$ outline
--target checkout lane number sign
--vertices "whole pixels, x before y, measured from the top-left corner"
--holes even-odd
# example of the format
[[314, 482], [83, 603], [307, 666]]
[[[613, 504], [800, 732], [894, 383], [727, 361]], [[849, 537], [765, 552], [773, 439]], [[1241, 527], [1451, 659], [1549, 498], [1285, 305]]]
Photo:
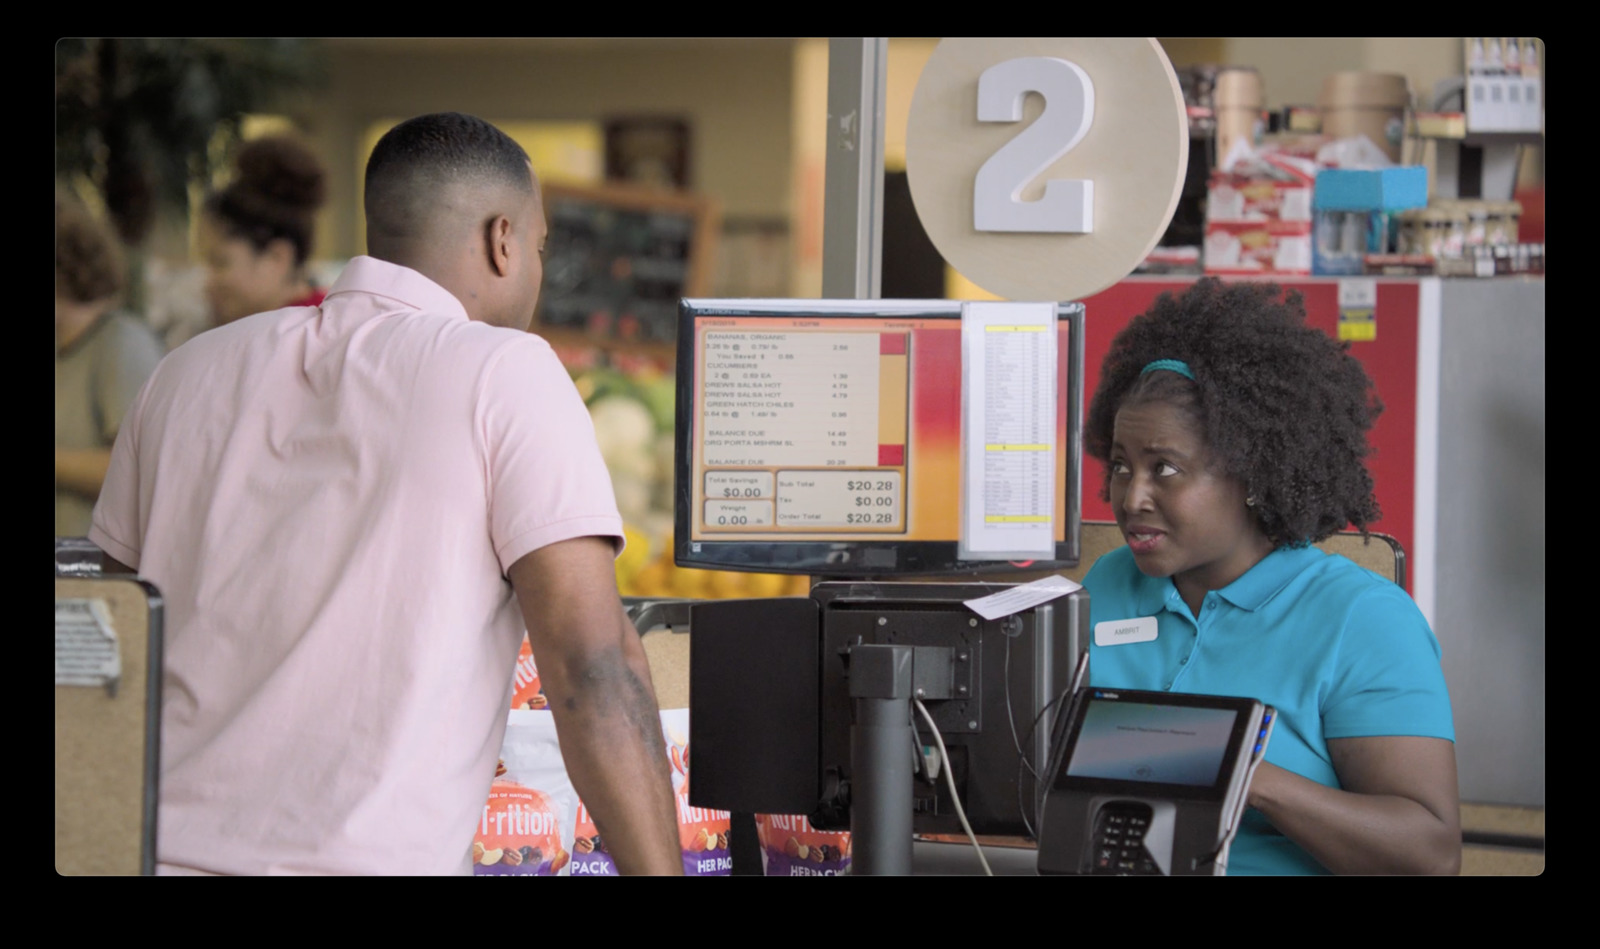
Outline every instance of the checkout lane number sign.
[[913, 95], [907, 138], [907, 174], [919, 219], [944, 258], [968, 279], [999, 297], [1016, 300], [1075, 300], [1091, 295], [1129, 275], [1165, 233], [1180, 196], [1187, 164], [1188, 128], [1182, 93], [1169, 60], [1153, 38], [947, 38], [932, 53]]

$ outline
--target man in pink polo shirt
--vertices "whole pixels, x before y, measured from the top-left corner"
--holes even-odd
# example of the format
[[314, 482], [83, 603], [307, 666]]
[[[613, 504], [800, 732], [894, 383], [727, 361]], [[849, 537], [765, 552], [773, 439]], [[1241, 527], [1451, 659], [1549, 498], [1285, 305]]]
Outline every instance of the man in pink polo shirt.
[[676, 819], [648, 664], [615, 590], [613, 564], [623, 530], [588, 415], [569, 377], [544, 341], [528, 332], [540, 284], [546, 227], [537, 183], [525, 152], [491, 124], [455, 112], [410, 119], [381, 139], [368, 163], [365, 198], [370, 256], [354, 258], [320, 305], [261, 313], [199, 335], [161, 362], [123, 424], [89, 535], [111, 557], [156, 583], [167, 606], [157, 858], [163, 873], [470, 874], [472, 838], [493, 778], [524, 623], [532, 643], [572, 779], [624, 873], [681, 873]]

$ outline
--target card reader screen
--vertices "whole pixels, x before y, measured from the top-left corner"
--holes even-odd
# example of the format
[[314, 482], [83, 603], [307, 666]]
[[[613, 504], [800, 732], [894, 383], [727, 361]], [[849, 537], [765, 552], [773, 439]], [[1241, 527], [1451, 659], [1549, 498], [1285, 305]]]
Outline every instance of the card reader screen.
[[1067, 776], [1194, 786], [1212, 786], [1217, 780], [1238, 713], [1232, 709], [1168, 706], [1091, 699], [1086, 709], [1083, 724], [1066, 771]]

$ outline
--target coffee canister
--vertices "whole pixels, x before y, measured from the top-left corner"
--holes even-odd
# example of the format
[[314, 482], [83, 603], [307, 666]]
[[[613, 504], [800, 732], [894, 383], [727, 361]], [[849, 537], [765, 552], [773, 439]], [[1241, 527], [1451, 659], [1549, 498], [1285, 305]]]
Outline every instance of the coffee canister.
[[1217, 73], [1213, 90], [1216, 116], [1217, 161], [1221, 162], [1228, 154], [1236, 141], [1241, 139], [1253, 149], [1259, 144], [1264, 130], [1262, 118], [1264, 99], [1264, 88], [1260, 74], [1252, 67], [1227, 67]]
[[1329, 138], [1339, 139], [1365, 135], [1394, 162], [1400, 162], [1406, 127], [1406, 116], [1411, 100], [1407, 79], [1404, 75], [1367, 72], [1340, 72], [1327, 77], [1323, 84], [1318, 103], [1322, 124], [1322, 133]]

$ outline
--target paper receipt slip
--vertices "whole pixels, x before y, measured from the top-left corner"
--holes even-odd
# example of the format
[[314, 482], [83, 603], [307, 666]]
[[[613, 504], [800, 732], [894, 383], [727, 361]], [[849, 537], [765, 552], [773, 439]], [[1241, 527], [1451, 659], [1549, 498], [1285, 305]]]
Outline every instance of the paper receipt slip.
[[111, 623], [109, 610], [104, 601], [85, 599], [57, 599], [56, 604], [56, 685], [115, 687], [121, 673], [119, 644]]
[[986, 597], [965, 601], [965, 605], [989, 621], [1018, 613], [1054, 599], [1073, 593], [1081, 588], [1081, 584], [1062, 576], [1053, 576], [1016, 586]]

